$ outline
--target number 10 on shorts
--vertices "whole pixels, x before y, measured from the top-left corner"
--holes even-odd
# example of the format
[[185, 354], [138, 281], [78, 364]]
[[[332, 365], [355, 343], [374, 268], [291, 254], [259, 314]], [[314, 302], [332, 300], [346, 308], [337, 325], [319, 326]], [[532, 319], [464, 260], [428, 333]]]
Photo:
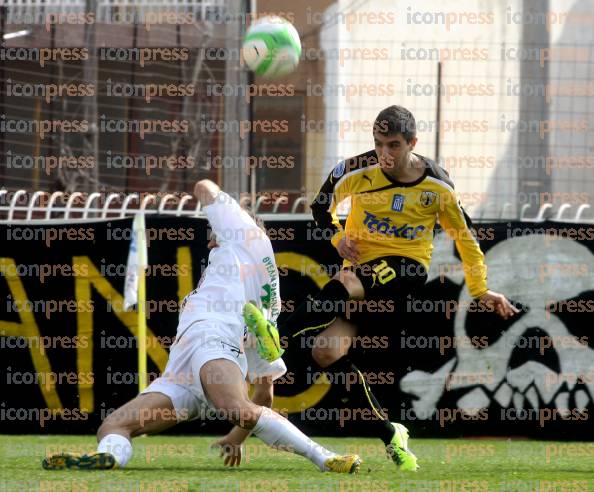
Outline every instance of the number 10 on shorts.
[[382, 260], [381, 262], [373, 266], [374, 273], [373, 274], [374, 284], [376, 279], [382, 284], [385, 284], [390, 281], [396, 277], [396, 273], [394, 269], [388, 266], [386, 261]]

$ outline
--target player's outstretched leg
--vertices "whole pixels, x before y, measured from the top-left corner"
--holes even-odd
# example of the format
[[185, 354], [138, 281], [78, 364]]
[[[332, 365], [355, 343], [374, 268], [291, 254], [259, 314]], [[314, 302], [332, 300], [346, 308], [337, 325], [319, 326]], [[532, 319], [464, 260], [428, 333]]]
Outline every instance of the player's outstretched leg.
[[409, 435], [408, 430], [404, 425], [397, 423], [390, 423], [394, 428], [394, 435], [390, 442], [386, 447], [387, 454], [392, 460], [398, 468], [404, 471], [415, 471], [418, 469], [417, 458], [408, 447], [408, 439]]
[[87, 469], [104, 470], [124, 467], [132, 456], [132, 447], [131, 438], [144, 434], [152, 434], [161, 432], [177, 423], [174, 407], [169, 397], [161, 393], [154, 393], [139, 394], [132, 400], [116, 410], [105, 419], [99, 428], [97, 434], [98, 446], [96, 452], [84, 454], [64, 452], [46, 457], [42, 463], [42, 467], [47, 470], [78, 469]]
[[[338, 317], [339, 312], [332, 313], [327, 309], [312, 309], [312, 304], [305, 300], [287, 320], [283, 326], [292, 326], [291, 332], [296, 336], [317, 329], [324, 328], [317, 338], [312, 354], [314, 359], [322, 369], [330, 375], [333, 384], [344, 388], [344, 396], [349, 399], [351, 408], [370, 408], [378, 419], [373, 421], [377, 434], [386, 446], [386, 452], [400, 470], [407, 471], [414, 471], [418, 469], [416, 456], [408, 449], [408, 430], [401, 424], [392, 423], [383, 412], [362, 374], [354, 365], [346, 355], [350, 347], [350, 341], [357, 333], [356, 326]], [[339, 306], [341, 300], [347, 301], [350, 296], [360, 297], [364, 291], [360, 282], [351, 272], [342, 271], [321, 290], [313, 301], [322, 303], [332, 299], [334, 306]], [[266, 328], [268, 322], [260, 311], [254, 306], [245, 318], [248, 327], [263, 345], [275, 348], [275, 341]], [[328, 343], [317, 343], [321, 339], [333, 339]]]
[[333, 385], [342, 389], [343, 398], [348, 399], [349, 408], [366, 408], [371, 410], [376, 418], [370, 421], [376, 434], [386, 446], [386, 452], [399, 469], [405, 471], [414, 471], [418, 470], [417, 458], [408, 447], [408, 431], [404, 425], [390, 422], [371, 390], [362, 373], [352, 362], [347, 355], [351, 342], [345, 344], [344, 340], [350, 340], [356, 335], [356, 327], [342, 319], [337, 319], [333, 324], [316, 337], [312, 354], [313, 358], [327, 374]]
[[339, 473], [358, 473], [361, 461], [358, 455], [340, 456], [328, 450], [310, 439], [285, 418], [270, 409], [256, 405], [249, 400], [243, 381], [243, 376], [237, 364], [225, 359], [216, 359], [208, 362], [200, 368], [200, 380], [209, 399], [218, 410], [224, 412], [228, 420], [242, 428], [252, 430], [253, 434], [272, 447], [295, 453], [305, 457], [317, 465], [321, 471], [329, 471]]

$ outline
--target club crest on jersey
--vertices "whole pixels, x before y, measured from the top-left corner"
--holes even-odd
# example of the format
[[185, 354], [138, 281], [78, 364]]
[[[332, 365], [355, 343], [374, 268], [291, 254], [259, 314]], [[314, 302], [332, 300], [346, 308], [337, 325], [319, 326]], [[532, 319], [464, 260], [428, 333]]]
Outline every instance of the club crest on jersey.
[[344, 174], [346, 165], [344, 160], [343, 160], [335, 167], [332, 173], [333, 177], [338, 179], [339, 178]]
[[420, 196], [420, 202], [423, 207], [428, 207], [432, 205], [435, 201], [437, 198], [437, 193], [428, 191], [423, 191]]
[[400, 212], [403, 210], [404, 202], [404, 195], [398, 194], [397, 194], [393, 196], [392, 207], [391, 205], [392, 210], [397, 211], [395, 212]]

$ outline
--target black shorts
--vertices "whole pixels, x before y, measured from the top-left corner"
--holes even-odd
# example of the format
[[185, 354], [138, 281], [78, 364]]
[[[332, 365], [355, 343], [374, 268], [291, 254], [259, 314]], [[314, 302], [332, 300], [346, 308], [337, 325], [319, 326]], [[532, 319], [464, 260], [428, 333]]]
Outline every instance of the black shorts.
[[416, 293], [425, 283], [427, 279], [427, 272], [422, 264], [409, 258], [400, 256], [384, 256], [359, 265], [348, 267], [358, 277], [364, 288], [364, 298], [358, 301], [352, 300], [340, 316], [358, 326], [359, 331], [370, 331], [377, 322], [396, 319], [407, 312], [406, 301]]

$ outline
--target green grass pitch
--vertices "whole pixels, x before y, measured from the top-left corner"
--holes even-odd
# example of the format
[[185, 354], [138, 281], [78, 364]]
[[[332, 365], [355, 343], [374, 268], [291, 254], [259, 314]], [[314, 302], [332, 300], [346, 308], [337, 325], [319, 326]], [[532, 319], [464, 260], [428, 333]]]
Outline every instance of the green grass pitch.
[[360, 475], [321, 474], [307, 459], [284, 452], [272, 450], [251, 437], [246, 444], [244, 460], [240, 468], [226, 469], [216, 452], [208, 447], [215, 438], [206, 436], [153, 436], [134, 439], [134, 457], [125, 469], [109, 471], [45, 471], [40, 467], [43, 455], [67, 450], [84, 452], [96, 449], [94, 436], [6, 436], [1, 436], [0, 492], [52, 491], [85, 492], [90, 491], [113, 492], [161, 492], [194, 491], [217, 492], [311, 491], [315, 492], [428, 491], [450, 492], [493, 491], [550, 491], [561, 492], [594, 490], [594, 443], [572, 443], [496, 440], [417, 439], [410, 442], [422, 468], [416, 473], [400, 473], [386, 457], [378, 440], [357, 438], [319, 438], [320, 443], [339, 453], [359, 453], [364, 461]]

